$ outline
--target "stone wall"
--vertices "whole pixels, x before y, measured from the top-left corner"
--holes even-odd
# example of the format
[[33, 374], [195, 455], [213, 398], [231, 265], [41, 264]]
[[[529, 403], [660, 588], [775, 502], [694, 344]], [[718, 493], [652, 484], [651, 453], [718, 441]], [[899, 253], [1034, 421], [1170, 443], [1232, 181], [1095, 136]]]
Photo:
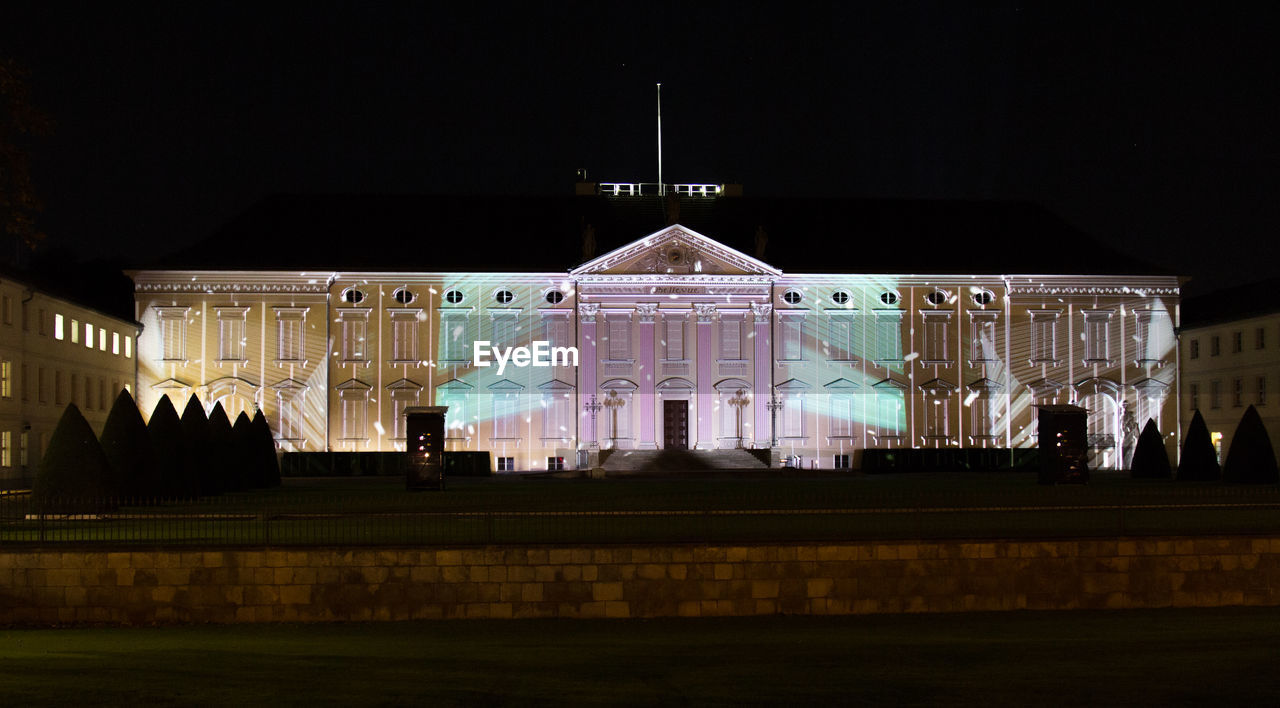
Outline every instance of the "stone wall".
[[1107, 540], [805, 544], [722, 546], [598, 546], [441, 549], [150, 550], [146, 551], [0, 550], [0, 624], [307, 621], [543, 617], [632, 617], [791, 614], [842, 614], [986, 610], [1251, 605], [1280, 605], [1280, 537], [1169, 538]]

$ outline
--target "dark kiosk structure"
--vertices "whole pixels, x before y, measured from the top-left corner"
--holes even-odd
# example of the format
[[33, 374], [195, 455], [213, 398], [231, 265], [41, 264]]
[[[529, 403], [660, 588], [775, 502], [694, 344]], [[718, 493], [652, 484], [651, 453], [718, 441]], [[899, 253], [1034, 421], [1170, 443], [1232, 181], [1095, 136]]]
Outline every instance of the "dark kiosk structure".
[[429, 489], [443, 490], [445, 486], [444, 477], [444, 447], [447, 406], [430, 406], [426, 407], [410, 407], [405, 409], [406, 421], [406, 452], [409, 456], [406, 472], [406, 488], [410, 491]]
[[1086, 484], [1089, 480], [1087, 424], [1087, 411], [1083, 407], [1068, 405], [1046, 405], [1038, 407], [1038, 442], [1040, 461], [1039, 484], [1062, 484], [1067, 483]]

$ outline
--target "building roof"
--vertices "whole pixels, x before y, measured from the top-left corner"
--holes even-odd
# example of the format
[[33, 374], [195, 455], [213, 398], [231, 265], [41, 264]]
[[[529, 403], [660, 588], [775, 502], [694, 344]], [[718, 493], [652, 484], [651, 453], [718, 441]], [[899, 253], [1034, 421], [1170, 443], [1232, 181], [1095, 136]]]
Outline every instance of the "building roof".
[[[264, 199], [202, 241], [142, 267], [155, 269], [537, 272], [564, 272], [590, 259], [676, 222], [789, 273], [1000, 273], [1168, 275], [1100, 244], [1042, 207], [1027, 202], [744, 197], [620, 197], [596, 195], [580, 196], [279, 195]], [[595, 240], [595, 251], [584, 254], [584, 235], [589, 229]], [[757, 251], [757, 234], [766, 235], [763, 255]]]
[[114, 264], [101, 261], [77, 262], [66, 258], [60, 264], [40, 263], [36, 268], [20, 269], [0, 263], [0, 279], [16, 282], [41, 293], [122, 321], [137, 324], [134, 318], [133, 288], [130, 279]]
[[1280, 289], [1280, 277], [1267, 280], [1206, 293], [1195, 293], [1181, 302], [1181, 329], [1186, 330], [1276, 313], [1280, 313], [1280, 299], [1275, 298]]

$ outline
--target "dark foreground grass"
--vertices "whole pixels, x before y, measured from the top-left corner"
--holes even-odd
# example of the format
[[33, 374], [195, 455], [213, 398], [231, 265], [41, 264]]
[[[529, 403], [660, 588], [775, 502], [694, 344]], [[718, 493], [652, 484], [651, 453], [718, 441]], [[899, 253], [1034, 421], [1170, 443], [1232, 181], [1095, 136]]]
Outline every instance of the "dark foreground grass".
[[835, 704], [1090, 705], [1271, 704], [1280, 691], [1275, 662], [1280, 653], [1280, 608], [1229, 608], [1209, 610], [981, 614], [836, 618], [752, 618], [711, 620], [489, 621], [332, 625], [209, 626], [135, 629], [14, 630], [0, 632], [0, 697], [6, 705], [162, 705], [575, 704]]

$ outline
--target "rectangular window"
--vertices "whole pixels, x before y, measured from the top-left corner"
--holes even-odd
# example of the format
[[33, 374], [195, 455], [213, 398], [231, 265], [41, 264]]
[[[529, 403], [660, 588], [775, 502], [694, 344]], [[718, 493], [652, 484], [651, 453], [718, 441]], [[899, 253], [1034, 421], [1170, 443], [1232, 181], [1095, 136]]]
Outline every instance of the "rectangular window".
[[241, 363], [245, 361], [247, 307], [214, 307], [218, 324], [219, 362]]
[[545, 313], [543, 317], [543, 338], [552, 348], [566, 348], [574, 345], [573, 339], [572, 322], [568, 316], [554, 313]]
[[369, 309], [346, 309], [339, 311], [339, 325], [341, 340], [341, 358], [344, 363], [368, 363], [367, 336], [367, 328]]
[[[420, 358], [418, 354], [418, 325], [421, 318], [421, 309], [389, 309], [388, 313], [390, 317], [392, 326], [392, 364], [417, 364]], [[398, 439], [404, 439], [402, 434]]]
[[82, 403], [86, 411], [93, 407], [93, 390], [92, 379], [86, 375], [83, 380], [84, 388], [84, 395]]
[[924, 359], [923, 363], [949, 365], [953, 360], [950, 354], [949, 337], [950, 323], [952, 315], [952, 311], [932, 310], [922, 312], [924, 323]]
[[[21, 304], [21, 321], [22, 329], [25, 333], [30, 331], [29, 322], [29, 307], [28, 302], [24, 301]], [[25, 432], [24, 434], [24, 441], [25, 439]]]
[[856, 350], [853, 339], [855, 332], [854, 324], [856, 313], [852, 310], [843, 310], [836, 313], [828, 313], [829, 333], [827, 340], [827, 358], [832, 361], [851, 361]]
[[994, 415], [996, 411], [995, 400], [989, 395], [985, 393], [979, 393], [975, 396], [971, 393], [972, 400], [968, 403], [971, 414], [971, 434], [974, 438], [981, 439], [991, 438], [995, 435], [996, 423]]
[[99, 410], [106, 410], [108, 406], [108, 394], [107, 383], [105, 379], [98, 379], [98, 392]]
[[84, 326], [85, 334], [84, 344], [86, 348], [94, 348], [94, 326], [90, 323], [86, 322]]
[[547, 457], [547, 469], [550, 471], [561, 471], [565, 469], [565, 464], [564, 457], [555, 457]]
[[80, 324], [78, 320], [73, 318], [71, 319], [70, 328], [71, 342], [77, 345], [80, 341]]
[[925, 438], [944, 439], [949, 437], [949, 411], [950, 397], [943, 394], [926, 396], [924, 401], [925, 405]]
[[440, 315], [440, 358], [445, 362], [462, 362], [470, 360], [472, 353], [472, 339], [468, 332], [468, 319], [465, 311], [453, 310], [441, 310]]
[[1189, 351], [1189, 359], [1199, 359], [1199, 340], [1195, 338], [1190, 340]]
[[37, 399], [38, 403], [43, 404], [47, 403], [48, 398], [47, 394], [46, 377], [45, 367], [37, 367]]
[[64, 339], [64, 318], [62, 314], [56, 313], [54, 319], [55, 326], [54, 329], [54, 333], [55, 339], [60, 341]]
[[1260, 406], [1266, 404], [1267, 392], [1267, 380], [1265, 376], [1258, 376], [1256, 383], [1256, 403]]
[[411, 388], [391, 390], [392, 412], [391, 439], [397, 441], [402, 441], [406, 439], [406, 419], [405, 410], [409, 407], [417, 405], [419, 397], [419, 390]]
[[1199, 408], [1199, 387], [1197, 383], [1190, 383], [1188, 391], [1189, 405], [1189, 410], [1193, 412]]
[[804, 357], [803, 345], [804, 341], [804, 328], [805, 318], [804, 311], [778, 311], [780, 321], [780, 345], [779, 349], [782, 361], [802, 361]]
[[901, 437], [904, 424], [904, 402], [901, 392], [876, 393], [876, 417], [874, 421], [877, 431], [877, 437], [896, 439]]
[[723, 315], [720, 322], [720, 358], [724, 360], [740, 360], [744, 358], [742, 354], [742, 340], [744, 321], [741, 317], [729, 315]]
[[1242, 332], [1237, 331], [1232, 333], [1232, 353], [1238, 353], [1242, 351]]
[[[160, 350], [158, 354], [159, 360], [180, 362], [185, 361], [186, 317], [189, 310], [185, 307], [156, 307], [159, 330], [158, 342]], [[129, 345], [126, 344], [126, 353]]]
[[63, 373], [59, 370], [55, 370], [53, 379], [54, 383], [54, 404], [58, 406], [64, 405], [65, 400], [65, 391], [63, 385]]
[[8, 399], [12, 397], [12, 362], [7, 361], [0, 361], [0, 398]]
[[781, 437], [788, 438], [804, 438], [804, 406], [803, 397], [797, 394], [781, 396], [783, 407], [779, 414], [779, 423], [781, 427]]
[[1085, 332], [1085, 364], [1111, 364], [1109, 343], [1110, 333], [1110, 324], [1114, 311], [1108, 310], [1083, 310]]
[[3, 312], [3, 323], [6, 325], [12, 325], [12, 300], [10, 296], [6, 294], [2, 296], [2, 305], [0, 308]]
[[1221, 406], [1221, 382], [1216, 380], [1211, 381], [1210, 400], [1210, 409], [1219, 409]]
[[833, 468], [838, 469], [849, 469], [851, 466], [850, 459], [850, 455], [846, 454], [838, 454], [833, 456]]
[[543, 401], [543, 429], [542, 438], [547, 439], [567, 439], [573, 436], [572, 405], [573, 401], [569, 393], [551, 395]]
[[366, 425], [367, 413], [367, 391], [353, 389], [340, 391], [341, 415], [341, 439], [345, 441], [367, 441]]
[[1031, 310], [1031, 364], [1055, 364], [1059, 362], [1057, 346], [1057, 331], [1058, 321], [1061, 314], [1061, 310]]
[[76, 397], [78, 390], [79, 379], [77, 374], [73, 372], [69, 376], [68, 399], [70, 403], [75, 404], [77, 403]]
[[27, 364], [23, 363], [21, 366], [21, 380], [20, 384], [21, 390], [21, 399], [24, 403], [29, 401], [29, 391], [30, 387], [29, 368]]
[[838, 394], [830, 396], [830, 413], [829, 417], [830, 437], [835, 438], [848, 438], [852, 436], [852, 425], [854, 418], [854, 396]]
[[518, 437], [518, 426], [516, 412], [516, 396], [511, 394], [497, 394], [493, 398], [494, 431], [492, 436], [496, 439], [514, 439]]
[[506, 471], [515, 471], [514, 458], [512, 457], [508, 457], [500, 456], [495, 458], [496, 460], [497, 471], [501, 472]]
[[0, 467], [12, 467], [12, 434], [10, 430], [0, 431]]
[[610, 360], [626, 360], [631, 358], [631, 325], [630, 316], [624, 313], [612, 313], [606, 315], [606, 327], [608, 335], [608, 355]]
[[1255, 334], [1255, 349], [1259, 350], [1264, 349], [1266, 340], [1264, 327], [1257, 327]]
[[1216, 356], [1220, 355], [1220, 339], [1218, 335], [1213, 335], [1210, 339], [1210, 356]]
[[681, 360], [685, 359], [684, 344], [684, 337], [685, 317], [677, 315], [669, 315], [664, 317], [664, 337], [663, 344], [664, 360]]
[[[1163, 365], [1174, 345], [1174, 338], [1171, 320], [1167, 312], [1163, 310], [1138, 310], [1137, 315], [1137, 350], [1136, 363], [1140, 366]], [[1198, 357], [1198, 341], [1192, 340], [1191, 346], [1192, 358]]]
[[1243, 378], [1234, 378], [1232, 384], [1233, 407], [1240, 408], [1243, 404]]
[[112, 332], [112, 355], [120, 355], [120, 336], [118, 332]]
[[278, 423], [276, 431], [279, 437], [284, 440], [296, 441], [303, 439], [303, 418], [302, 413], [305, 402], [305, 389], [301, 388], [291, 387], [277, 389], [277, 417]]
[[875, 362], [879, 364], [903, 362], [901, 321], [903, 313], [899, 310], [879, 310], [874, 313], [874, 340]]
[[25, 430], [19, 434], [19, 466], [26, 468], [29, 464], [29, 454], [28, 450], [29, 446], [29, 435]]
[[970, 364], [991, 363], [998, 362], [999, 358], [997, 346], [997, 331], [999, 313], [991, 311], [971, 311], [970, 316], [970, 340], [969, 344], [970, 358]]
[[98, 333], [99, 350], [105, 352], [107, 349], [107, 332], [104, 328], [99, 328]]
[[132, 358], [132, 337], [126, 335], [124, 338], [124, 352], [126, 358]]
[[515, 347], [522, 344], [519, 340], [519, 321], [517, 313], [509, 311], [496, 311], [490, 313], [491, 319], [491, 346], [500, 348]]

